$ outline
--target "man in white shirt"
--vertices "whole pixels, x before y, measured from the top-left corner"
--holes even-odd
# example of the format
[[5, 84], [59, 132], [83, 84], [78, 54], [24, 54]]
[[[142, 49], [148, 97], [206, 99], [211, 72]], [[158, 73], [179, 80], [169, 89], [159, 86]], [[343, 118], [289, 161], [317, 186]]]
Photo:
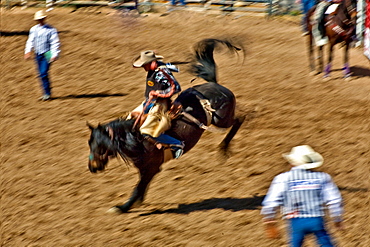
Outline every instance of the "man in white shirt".
[[342, 204], [342, 199], [339, 190], [332, 180], [329, 174], [322, 172], [311, 170], [322, 165], [323, 161], [323, 157], [307, 145], [301, 145], [293, 148], [289, 154], [284, 154], [283, 157], [289, 162], [292, 167], [290, 171], [277, 175], [274, 179], [262, 204], [263, 206], [261, 212], [263, 216], [268, 236], [272, 238], [277, 238], [278, 234], [275, 217], [277, 208], [282, 207], [281, 213], [288, 222], [290, 239], [290, 246], [297, 247], [302, 246], [304, 238], [306, 234], [315, 234], [318, 244], [325, 247], [334, 246], [333, 242], [326, 230], [324, 218], [326, 208], [328, 208], [335, 225], [338, 229], [342, 229], [342, 215], [343, 211]]
[[51, 95], [51, 87], [48, 74], [49, 69], [52, 62], [56, 61], [59, 56], [60, 50], [60, 43], [57, 31], [56, 29], [46, 23], [45, 20], [47, 16], [44, 10], [41, 10], [36, 12], [33, 19], [39, 23], [32, 27], [30, 31], [28, 39], [26, 43], [25, 52], [24, 58], [27, 60], [31, 58], [31, 54], [32, 50], [34, 51], [36, 60], [38, 67], [39, 76], [41, 80], [44, 93], [40, 99], [44, 101], [50, 99]]

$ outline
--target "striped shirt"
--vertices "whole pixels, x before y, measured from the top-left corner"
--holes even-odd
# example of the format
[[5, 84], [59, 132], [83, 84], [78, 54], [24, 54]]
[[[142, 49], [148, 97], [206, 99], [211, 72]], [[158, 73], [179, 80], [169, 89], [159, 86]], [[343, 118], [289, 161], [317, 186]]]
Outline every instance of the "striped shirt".
[[331, 217], [339, 221], [343, 212], [341, 195], [337, 187], [327, 173], [302, 169], [298, 167], [293, 167], [290, 171], [277, 175], [274, 179], [262, 204], [263, 205], [261, 213], [267, 219], [275, 218], [276, 210], [278, 207], [282, 207], [282, 214], [284, 218], [295, 218], [318, 217], [323, 217], [325, 213], [325, 207], [328, 207]]
[[60, 43], [57, 31], [56, 29], [47, 24], [43, 25], [38, 24], [34, 26], [30, 29], [30, 33], [26, 45], [25, 50], [25, 54], [30, 52], [33, 50], [38, 55], [44, 54], [49, 51], [51, 52], [51, 57], [57, 57], [60, 52]]

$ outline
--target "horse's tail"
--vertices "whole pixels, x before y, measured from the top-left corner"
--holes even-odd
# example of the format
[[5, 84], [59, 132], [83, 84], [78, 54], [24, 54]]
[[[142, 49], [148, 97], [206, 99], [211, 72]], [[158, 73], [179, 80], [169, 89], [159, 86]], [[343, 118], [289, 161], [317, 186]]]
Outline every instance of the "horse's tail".
[[228, 40], [212, 39], [204, 39], [195, 44], [194, 48], [195, 54], [195, 58], [191, 65], [190, 72], [196, 76], [202, 78], [208, 82], [213, 82], [217, 83], [217, 71], [213, 53], [215, 48], [220, 44], [224, 45], [232, 52], [237, 53], [237, 51], [244, 51], [241, 45], [238, 47], [234, 45]]

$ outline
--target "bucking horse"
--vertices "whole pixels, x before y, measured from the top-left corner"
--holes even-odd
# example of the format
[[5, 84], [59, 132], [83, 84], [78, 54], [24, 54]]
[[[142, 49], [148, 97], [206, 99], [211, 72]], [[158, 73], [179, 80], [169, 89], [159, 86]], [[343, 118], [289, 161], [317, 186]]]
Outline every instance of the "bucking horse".
[[[171, 128], [165, 133], [185, 143], [184, 154], [194, 147], [201, 137], [203, 133], [207, 128], [215, 126], [219, 128], [231, 128], [220, 145], [221, 151], [226, 152], [230, 142], [244, 121], [246, 116], [242, 114], [236, 114], [236, 100], [234, 95], [229, 89], [217, 83], [216, 66], [214, 58], [214, 49], [219, 46], [227, 47], [231, 51], [237, 54], [244, 51], [242, 47], [236, 46], [227, 40], [213, 39], [206, 39], [197, 43], [194, 47], [194, 58], [190, 65], [192, 73], [208, 82], [194, 86], [180, 93], [173, 103], [182, 109], [171, 122]], [[100, 124], [95, 127], [88, 123], [91, 133], [89, 141], [90, 153], [88, 164], [89, 170], [93, 173], [104, 170], [110, 158], [115, 158], [119, 156], [127, 163], [133, 163], [139, 171], [140, 179], [128, 201], [124, 204], [115, 206], [111, 210], [120, 213], [124, 213], [143, 202], [149, 183], [160, 170], [163, 163], [169, 160], [167, 149], [163, 148], [159, 149], [154, 143], [143, 137], [139, 131], [134, 127], [136, 119], [119, 118], [106, 124]]]

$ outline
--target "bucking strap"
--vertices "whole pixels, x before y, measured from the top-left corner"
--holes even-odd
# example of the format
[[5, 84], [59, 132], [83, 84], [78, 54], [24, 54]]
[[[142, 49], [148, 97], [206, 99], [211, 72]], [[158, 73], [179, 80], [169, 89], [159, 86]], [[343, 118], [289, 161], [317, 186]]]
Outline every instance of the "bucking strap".
[[211, 123], [212, 119], [212, 115], [215, 110], [212, 108], [210, 103], [208, 99], [204, 99], [204, 98], [202, 99], [198, 97], [198, 94], [197, 97], [199, 99], [200, 103], [202, 106], [205, 112], [207, 119], [207, 125], [208, 127]]
[[206, 126], [208, 126], [211, 124], [212, 120], [212, 116], [214, 111], [215, 111], [212, 107], [210, 102], [202, 93], [197, 90], [193, 88], [192, 92], [195, 94], [201, 105], [206, 115], [207, 121]]
[[180, 114], [182, 115], [186, 118], [198, 125], [199, 128], [206, 130], [208, 127], [202, 123], [197, 119], [190, 114], [184, 111]]

